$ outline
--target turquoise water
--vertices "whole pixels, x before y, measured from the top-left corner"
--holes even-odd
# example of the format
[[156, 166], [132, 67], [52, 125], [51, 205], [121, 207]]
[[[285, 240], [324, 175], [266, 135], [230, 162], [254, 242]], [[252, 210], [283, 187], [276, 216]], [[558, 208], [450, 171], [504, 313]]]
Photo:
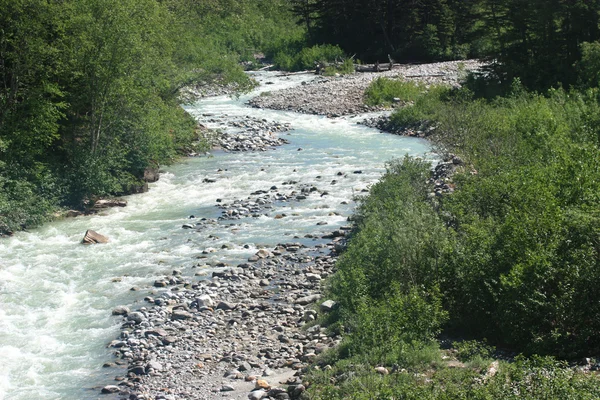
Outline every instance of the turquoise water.
[[[102, 364], [113, 360], [107, 344], [119, 334], [120, 318], [110, 316], [115, 305], [142, 306], [141, 299], [154, 289], [150, 286], [156, 278], [170, 274], [174, 268], [181, 269], [184, 275], [192, 276], [197, 272], [198, 256], [205, 250], [210, 250], [206, 262], [223, 261], [235, 265], [256, 252], [258, 246], [294, 241], [308, 233], [323, 234], [345, 224], [354, 203], [343, 204], [381, 177], [386, 161], [408, 154], [430, 157], [428, 143], [422, 140], [385, 134], [355, 124], [355, 118], [330, 118], [248, 108], [243, 103], [265, 87], [238, 99], [223, 97], [212, 98], [186, 108], [201, 119], [203, 114], [246, 116], [291, 123], [294, 130], [281, 134], [292, 143], [271, 151], [251, 153], [216, 153], [211, 157], [190, 158], [167, 168], [149, 192], [127, 197], [128, 207], [109, 210], [100, 215], [58, 221], [29, 232], [22, 232], [0, 243], [0, 399], [95, 399], [99, 397], [98, 387], [110, 383], [119, 371], [102, 369]], [[300, 202], [280, 203], [265, 216], [221, 223], [198, 232], [180, 228], [190, 216], [215, 218], [220, 212], [214, 203], [218, 197], [225, 202], [247, 198], [253, 191], [277, 186], [284, 193], [293, 189], [280, 184], [291, 179], [329, 191], [327, 196], [312, 195]], [[257, 74], [258, 80], [271, 80], [268, 90], [292, 86], [311, 77], [276, 78], [272, 73]], [[86, 229], [93, 229], [109, 237], [111, 241], [106, 245], [84, 246], [79, 243]], [[203, 183], [206, 177], [216, 178], [216, 183]], [[289, 215], [282, 219], [272, 218], [279, 212]], [[321, 221], [328, 222], [323, 226], [316, 226]], [[342, 171], [347, 177], [336, 176]], [[363, 174], [352, 174], [359, 169]]]

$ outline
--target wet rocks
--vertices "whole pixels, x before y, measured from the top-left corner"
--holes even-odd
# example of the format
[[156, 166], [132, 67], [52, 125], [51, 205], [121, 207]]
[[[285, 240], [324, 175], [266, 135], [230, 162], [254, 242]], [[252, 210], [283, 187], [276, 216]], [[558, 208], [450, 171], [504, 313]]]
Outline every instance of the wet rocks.
[[91, 244], [108, 243], [109, 239], [107, 237], [92, 230], [87, 230], [83, 238], [81, 243], [84, 244]]
[[102, 394], [109, 394], [118, 393], [120, 390], [119, 386], [113, 385], [108, 385], [104, 387], [103, 387], [101, 391]]
[[277, 134], [291, 130], [291, 125], [287, 123], [280, 123], [263, 119], [254, 118], [247, 116], [244, 118], [232, 118], [226, 115], [222, 115], [218, 117], [212, 117], [204, 122], [209, 125], [214, 129], [218, 129], [220, 133], [216, 136], [215, 141], [216, 147], [228, 152], [265, 151], [290, 142], [282, 138]]
[[112, 312], [112, 315], [127, 315], [130, 311], [129, 307], [125, 306], [118, 306], [114, 308]]
[[[312, 304], [320, 298], [321, 280], [332, 273], [336, 258], [332, 254], [334, 243], [309, 247], [299, 243], [281, 243], [273, 248], [263, 249], [266, 257], [234, 267], [225, 267], [215, 270], [221, 273], [208, 280], [191, 282], [184, 279], [180, 284], [170, 285], [165, 291], [146, 297], [147, 306], [126, 314], [120, 338], [110, 344], [119, 362], [126, 361], [129, 365], [127, 376], [118, 377], [120, 392], [135, 398], [157, 399], [162, 395], [169, 395], [174, 399], [213, 399], [216, 393], [226, 393], [230, 398], [241, 399], [267, 398], [278, 399], [298, 398], [303, 391], [301, 372], [319, 353], [338, 344], [342, 338], [317, 325], [304, 330], [303, 325], [317, 318], [319, 313]], [[291, 380], [295, 385], [290, 389], [278, 387], [276, 383]], [[269, 286], [260, 286], [261, 281], [269, 282]]]

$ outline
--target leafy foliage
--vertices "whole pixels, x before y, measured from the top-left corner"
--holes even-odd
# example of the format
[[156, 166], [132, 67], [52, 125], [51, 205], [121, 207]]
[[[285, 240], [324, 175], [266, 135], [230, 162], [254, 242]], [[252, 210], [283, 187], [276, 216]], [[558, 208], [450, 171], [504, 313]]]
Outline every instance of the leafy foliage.
[[287, 29], [293, 20], [286, 1], [247, 1], [215, 0], [199, 2], [184, 0], [70, 0], [58, 2], [43, 0], [0, 0], [0, 172], [0, 234], [41, 222], [58, 206], [78, 207], [97, 196], [126, 193], [139, 184], [146, 166], [171, 162], [181, 150], [197, 139], [192, 118], [179, 107], [177, 100], [178, 89], [186, 85], [212, 80], [236, 82], [241, 89], [249, 87], [250, 82], [239, 65], [239, 61], [253, 59], [256, 52], [276, 46], [277, 40], [303, 35], [301, 28]]

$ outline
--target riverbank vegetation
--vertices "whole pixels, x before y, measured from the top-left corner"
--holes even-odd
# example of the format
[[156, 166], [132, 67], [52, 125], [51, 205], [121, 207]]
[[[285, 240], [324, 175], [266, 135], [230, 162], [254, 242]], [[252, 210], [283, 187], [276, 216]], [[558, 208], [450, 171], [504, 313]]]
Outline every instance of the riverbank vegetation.
[[116, 0], [112, 1], [84, 0], [58, 2], [43, 0], [0, 0], [0, 194], [0, 235], [41, 223], [60, 207], [82, 208], [99, 196], [124, 194], [140, 190], [145, 169], [172, 161], [177, 154], [190, 148], [198, 138], [194, 121], [178, 106], [178, 91], [181, 87], [207, 81], [232, 82], [241, 90], [252, 85], [238, 63], [255, 61], [255, 54], [266, 49], [276, 50], [282, 41], [299, 40], [304, 30], [296, 26], [286, 1], [242, 1], [220, 0], [197, 2], [182, 0]]
[[[444, 181], [446, 192], [436, 192], [427, 162], [408, 158], [390, 163], [386, 174], [360, 202], [355, 231], [337, 265], [338, 270], [328, 283], [328, 295], [337, 302], [338, 309], [324, 321], [331, 329], [345, 332], [345, 339], [337, 349], [321, 357], [319, 365], [328, 367], [310, 374], [312, 398], [385, 398], [478, 399], [505, 398], [590, 399], [598, 397], [597, 357], [600, 353], [599, 301], [600, 289], [599, 195], [600, 169], [600, 106], [598, 42], [582, 44], [569, 89], [562, 87], [557, 75], [547, 74], [544, 82], [524, 77], [527, 85], [516, 76], [510, 83], [489, 70], [469, 77], [461, 89], [382, 79], [375, 81], [367, 91], [367, 104], [400, 104], [390, 118], [395, 130], [416, 129], [435, 133], [430, 137], [441, 150], [459, 155], [447, 166], [456, 172]], [[528, 91], [528, 87], [551, 87], [541, 92]]]

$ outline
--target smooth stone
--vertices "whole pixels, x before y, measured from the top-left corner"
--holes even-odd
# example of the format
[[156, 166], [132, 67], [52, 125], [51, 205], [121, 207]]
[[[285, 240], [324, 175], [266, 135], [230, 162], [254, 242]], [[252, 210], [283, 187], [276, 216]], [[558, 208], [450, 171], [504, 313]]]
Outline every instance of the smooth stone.
[[193, 315], [189, 312], [182, 310], [175, 310], [172, 312], [171, 319], [174, 320], [184, 320], [193, 318]]
[[212, 298], [208, 295], [204, 294], [196, 298], [196, 303], [198, 308], [205, 307], [212, 307], [214, 306], [214, 302]]
[[114, 385], [108, 385], [104, 387], [103, 387], [101, 391], [102, 394], [110, 394], [117, 393], [121, 390], [120, 389], [118, 386]]
[[248, 394], [248, 399], [251, 400], [258, 400], [262, 399], [267, 396], [267, 392], [266, 392], [263, 390], [254, 390]]
[[312, 294], [314, 295], [311, 295], [299, 298], [295, 300], [295, 303], [301, 305], [306, 305], [316, 301], [320, 299], [321, 295], [317, 294]]
[[231, 310], [235, 309], [237, 305], [233, 303], [222, 301], [220, 301], [216, 308], [219, 309], [227, 311], [227, 310]]
[[128, 314], [127, 319], [128, 321], [132, 321], [137, 324], [138, 324], [145, 320], [145, 316], [142, 313], [138, 312], [132, 312]]
[[125, 306], [116, 306], [112, 311], [112, 315], [125, 315], [129, 313], [130, 311], [129, 307]]
[[328, 300], [320, 304], [320, 309], [325, 312], [329, 312], [332, 311], [336, 304], [336, 302], [332, 300]]
[[151, 369], [152, 369], [159, 372], [163, 370], [163, 368], [162, 364], [156, 361], [150, 361], [146, 366], [146, 371], [148, 371]]
[[376, 367], [375, 370], [378, 373], [382, 375], [388, 375], [389, 373], [389, 371], [384, 367]]

